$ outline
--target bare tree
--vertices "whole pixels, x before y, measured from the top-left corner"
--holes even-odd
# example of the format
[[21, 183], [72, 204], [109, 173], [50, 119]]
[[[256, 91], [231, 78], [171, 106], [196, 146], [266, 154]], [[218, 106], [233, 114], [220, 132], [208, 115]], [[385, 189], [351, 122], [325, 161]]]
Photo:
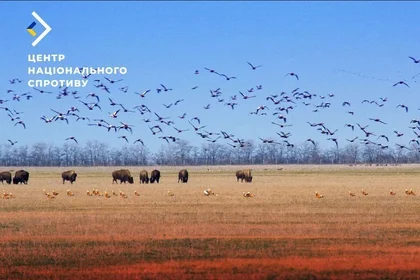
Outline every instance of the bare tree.
[[351, 143], [353, 144], [349, 144], [344, 148], [343, 155], [343, 159], [345, 163], [348, 163], [355, 164], [359, 161], [360, 153], [359, 149], [359, 145], [355, 144]]
[[192, 147], [187, 140], [182, 140], [182, 139], [175, 142], [175, 164], [184, 165], [186, 165], [190, 163], [189, 158], [190, 160], [190, 154]]
[[316, 142], [315, 145], [305, 142], [293, 147], [287, 147], [284, 143], [278, 144], [260, 144], [256, 147], [252, 141], [247, 141], [248, 144], [243, 147], [234, 147], [217, 143], [203, 143], [200, 148], [192, 145], [187, 141], [183, 140], [168, 144], [162, 145], [156, 153], [151, 154], [147, 148], [141, 145], [126, 146], [110, 149], [107, 144], [96, 141], [89, 141], [83, 146], [72, 143], [66, 142], [60, 146], [41, 142], [35, 143], [30, 147], [26, 145], [16, 146], [0, 144], [0, 166], [86, 166], [141, 165], [155, 164], [162, 165], [193, 165], [242, 164], [338, 164], [349, 163], [353, 164], [364, 162], [369, 164], [406, 163], [420, 163], [420, 154], [419, 145], [413, 144], [408, 148], [387, 148], [372, 144], [362, 144], [352, 143], [340, 149], [333, 147], [322, 150]]
[[30, 153], [30, 156], [32, 160], [31, 163], [32, 166], [46, 166], [47, 160], [47, 155], [46, 150], [47, 152], [47, 146], [45, 143], [41, 142], [33, 144], [32, 149]]
[[254, 140], [248, 140], [246, 145], [244, 147], [240, 148], [242, 151], [244, 156], [244, 160], [246, 164], [253, 164], [253, 154], [255, 150]]

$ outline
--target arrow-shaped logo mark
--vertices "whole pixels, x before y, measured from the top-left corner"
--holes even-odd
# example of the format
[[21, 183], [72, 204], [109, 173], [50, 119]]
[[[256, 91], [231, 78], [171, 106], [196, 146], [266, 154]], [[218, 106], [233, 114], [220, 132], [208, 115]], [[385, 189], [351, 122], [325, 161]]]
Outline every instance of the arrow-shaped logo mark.
[[[52, 29], [34, 10], [32, 13], [32, 14], [35, 19], [45, 28], [44, 32], [38, 37], [35, 40], [31, 45], [35, 47]], [[33, 29], [36, 24], [34, 21], [32, 24], [28, 26], [27, 30], [32, 36], [36, 36], [36, 32]]]

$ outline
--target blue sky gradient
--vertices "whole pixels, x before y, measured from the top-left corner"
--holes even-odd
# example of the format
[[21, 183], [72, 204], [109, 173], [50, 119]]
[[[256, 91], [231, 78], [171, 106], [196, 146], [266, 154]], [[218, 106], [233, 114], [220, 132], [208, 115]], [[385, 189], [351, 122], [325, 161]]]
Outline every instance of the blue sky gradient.
[[[275, 132], [291, 132], [290, 142], [298, 144], [309, 138], [319, 142], [322, 148], [330, 148], [336, 145], [305, 122], [323, 122], [332, 130], [339, 129], [335, 136], [342, 147], [347, 144], [346, 139], [365, 136], [357, 127], [354, 131], [343, 126], [347, 123], [369, 125], [368, 131], [389, 136], [391, 147], [397, 143], [405, 145], [416, 135], [409, 128], [411, 119], [420, 119], [420, 64], [415, 64], [408, 56], [420, 58], [420, 30], [420, 2], [85, 2], [0, 2], [0, 24], [3, 28], [0, 43], [0, 99], [11, 99], [13, 95], [5, 91], [12, 89], [19, 93], [31, 91], [35, 97], [30, 100], [10, 101], [2, 105], [23, 112], [22, 119], [27, 126], [26, 130], [10, 121], [5, 112], [0, 111], [0, 119], [4, 130], [0, 137], [0, 143], [6, 144], [8, 139], [17, 140], [21, 145], [42, 141], [61, 145], [68, 136], [75, 136], [81, 144], [97, 138], [115, 148], [126, 143], [117, 136], [126, 135], [131, 142], [140, 137], [151, 151], [155, 151], [166, 142], [156, 136], [173, 135], [197, 145], [206, 142], [192, 131], [187, 119], [198, 116], [208, 132], [226, 131], [238, 137], [261, 143], [258, 137], [281, 140]], [[70, 97], [55, 99], [59, 89], [49, 88], [54, 94], [40, 94], [27, 86], [29, 66], [126, 66], [128, 74], [109, 76], [114, 79], [125, 79], [121, 83], [110, 85], [111, 95], [93, 86], [93, 80], [104, 76], [92, 76], [87, 87], [76, 89], [84, 102], [93, 102], [93, 98], [86, 98], [87, 93], [94, 92], [100, 94], [102, 111], [89, 111], [78, 101]], [[47, 125], [39, 118], [43, 115], [51, 118], [54, 114], [49, 110], [66, 111], [72, 106], [77, 106], [82, 116], [105, 119], [116, 125], [121, 121], [134, 125], [132, 134], [126, 131], [108, 132], [98, 127], [87, 126], [87, 122], [71, 120], [69, 125], [58, 121]], [[285, 91], [289, 95], [294, 88], [325, 96], [332, 93], [334, 97], [295, 100], [296, 106], [289, 114], [283, 113], [292, 127], [281, 129], [272, 125], [270, 121], [283, 122], [272, 115], [276, 106], [265, 97]], [[142, 118], [156, 119], [154, 115], [141, 115], [137, 113], [121, 113], [117, 119], [110, 118], [108, 113], [115, 111], [115, 107], [109, 106], [108, 96], [130, 109], [137, 105], [146, 104], [151, 110], [174, 121], [177, 128], [191, 130], [180, 134], [164, 124], [160, 124], [165, 133], [152, 136]], [[33, 20], [32, 11], [36, 11], [53, 29], [35, 48], [30, 45], [34, 39], [25, 29]], [[27, 61], [28, 54], [65, 54], [67, 59], [60, 63], [36, 64]], [[242, 100], [239, 93], [261, 84], [264, 88], [251, 94], [257, 98]], [[238, 78], [230, 81], [204, 70], [204, 66]], [[210, 97], [210, 89], [220, 88], [225, 101], [221, 103]], [[379, 97], [389, 97], [383, 108], [372, 104], [361, 103], [364, 99], [380, 101]], [[267, 116], [249, 115], [260, 105], [268, 105]], [[239, 104], [233, 111], [226, 104], [232, 95], [237, 95]], [[331, 102], [331, 107], [312, 112], [314, 106], [324, 102]], [[173, 91], [156, 93], [160, 83], [170, 87]], [[21, 85], [10, 85], [8, 80], [18, 77], [24, 81]], [[186, 100], [167, 110], [162, 104], [174, 103], [178, 99]], [[247, 65], [247, 61], [264, 66], [254, 71]], [[144, 99], [132, 93], [151, 89]], [[404, 79], [411, 87], [391, 85]], [[369, 118], [381, 118], [387, 125], [371, 122]], [[399, 103], [409, 106], [408, 113], [396, 107]], [[123, 93], [116, 89], [122, 86], [129, 86], [128, 93]], [[299, 79], [284, 75], [289, 72], [298, 73]], [[44, 28], [38, 23], [35, 28], [39, 36]], [[394, 130], [405, 133], [403, 137], [395, 138]], [[188, 113], [185, 120], [177, 118], [184, 112]], [[351, 107], [342, 107], [344, 101], [351, 102]], [[62, 79], [61, 76], [48, 76], [47, 79]], [[311, 106], [304, 106], [301, 101], [310, 102]], [[371, 141], [385, 142], [370, 136]], [[347, 114], [348, 110], [355, 111], [354, 116]], [[202, 109], [208, 104], [212, 104], [209, 110]], [[219, 143], [228, 143], [226, 139], [219, 139]], [[194, 75], [194, 70], [200, 70], [200, 75]], [[78, 76], [63, 76], [70, 79]]]

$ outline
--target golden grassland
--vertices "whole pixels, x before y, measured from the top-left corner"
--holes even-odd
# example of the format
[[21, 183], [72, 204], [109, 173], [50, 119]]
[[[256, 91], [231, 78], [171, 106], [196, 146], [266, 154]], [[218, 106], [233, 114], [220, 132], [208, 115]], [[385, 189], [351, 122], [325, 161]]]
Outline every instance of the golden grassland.
[[[0, 200], [0, 278], [7, 279], [257, 279], [419, 279], [420, 273], [420, 166], [413, 165], [380, 167], [350, 166], [286, 166], [253, 166], [253, 183], [237, 183], [234, 172], [247, 166], [188, 167], [190, 178], [187, 184], [177, 184], [177, 173], [182, 167], [161, 167], [162, 176], [160, 184], [139, 184], [138, 174], [142, 168], [128, 167], [135, 177], [135, 184], [112, 184], [111, 172], [119, 167], [100, 167], [96, 168], [74, 167], [79, 176], [73, 185], [61, 183], [61, 172], [70, 168], [22, 168], [30, 172], [29, 185], [3, 185], [1, 189], [13, 193], [17, 198]], [[102, 196], [87, 196], [85, 191], [94, 189], [109, 193], [122, 191], [129, 197], [112, 196], [108, 199]], [[43, 190], [59, 192], [55, 199], [48, 199]], [[210, 187], [218, 196], [203, 196], [203, 190]], [[404, 189], [413, 189], [419, 196], [406, 195]], [[242, 192], [252, 192], [256, 197], [244, 198]], [[315, 190], [323, 195], [322, 199], [315, 198]], [[69, 187], [75, 196], [65, 196]], [[389, 195], [390, 188], [396, 192], [395, 196]], [[362, 188], [368, 192], [367, 196], [362, 195]], [[348, 195], [351, 189], [355, 197]], [[167, 196], [169, 190], [175, 196]], [[146, 167], [149, 172], [155, 167]]]

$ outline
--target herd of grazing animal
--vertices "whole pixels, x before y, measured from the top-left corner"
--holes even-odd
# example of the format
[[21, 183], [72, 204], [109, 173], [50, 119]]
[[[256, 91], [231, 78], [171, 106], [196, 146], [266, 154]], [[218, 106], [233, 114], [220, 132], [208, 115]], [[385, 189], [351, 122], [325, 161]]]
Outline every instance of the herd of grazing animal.
[[[17, 170], [12, 180], [12, 174], [8, 171], [4, 171], [0, 172], [0, 182], [4, 185], [4, 181], [8, 184], [28, 184], [29, 176], [29, 172], [22, 170]], [[128, 169], [120, 169], [112, 172], [113, 179], [112, 184], [120, 182], [120, 184], [125, 183], [134, 184], [134, 179], [131, 173]], [[139, 184], [159, 183], [161, 175], [159, 170], [154, 169], [150, 174], [150, 178], [146, 170], [141, 170], [139, 177]], [[242, 181], [240, 182], [252, 183], [253, 176], [252, 175], [251, 169], [242, 169], [235, 172], [237, 182]], [[72, 184], [76, 181], [77, 173], [73, 170], [69, 170], [62, 173], [63, 185], [67, 180]], [[181, 169], [178, 174], [178, 182], [184, 183], [188, 182], [189, 175], [187, 169]], [[105, 194], [100, 194], [99, 191], [94, 189], [93, 192], [87, 191], [87, 195], [103, 195], [108, 198], [111, 197], [106, 191]], [[204, 196], [214, 195], [210, 188], [204, 191]], [[47, 193], [44, 188], [44, 192], [50, 199], [59, 194], [53, 191], [53, 195]], [[3, 197], [8, 199], [14, 197], [11, 193], [4, 192]], [[416, 196], [413, 190], [405, 190], [406, 195]], [[242, 195], [247, 198], [254, 197], [256, 196], [248, 192]], [[315, 191], [315, 198], [324, 198], [324, 196]], [[67, 196], [74, 196], [74, 193], [67, 189]], [[352, 198], [356, 196], [354, 192], [349, 191], [349, 194]], [[369, 193], [362, 189], [362, 194], [366, 197]], [[392, 196], [396, 195], [395, 191], [390, 190], [389, 194]], [[120, 196], [127, 198], [125, 194], [120, 191]], [[168, 190], [169, 197], [174, 195]], [[134, 194], [138, 196], [139, 195], [135, 190]], [[117, 196], [117, 194], [113, 191], [113, 195]]]
[[0, 182], [6, 181], [6, 183], [11, 184], [13, 181], [13, 184], [21, 184], [19, 183], [27, 184], [29, 179], [29, 174], [27, 171], [23, 170], [19, 170], [15, 172], [15, 175], [12, 180], [12, 176], [11, 172], [7, 171], [0, 172]]
[[[18, 183], [28, 184], [29, 176], [29, 172], [22, 170], [17, 170], [13, 179], [10, 171], [4, 171], [0, 172], [0, 181], [3, 185], [5, 181], [8, 184], [20, 184]], [[118, 180], [122, 183], [134, 184], [134, 179], [131, 173], [128, 169], [121, 169], [112, 172], [113, 179], [112, 183], [118, 183]], [[155, 169], [150, 174], [150, 178], [147, 170], [141, 170], [139, 178], [141, 183], [146, 184], [151, 183], [159, 183], [161, 175], [160, 171]], [[72, 184], [76, 181], [77, 173], [73, 170], [69, 170], [62, 173], [63, 185], [67, 180]], [[178, 182], [184, 183], [188, 183], [188, 172], [185, 168], [179, 172], [179, 178]]]
[[[134, 179], [131, 173], [128, 169], [121, 169], [112, 172], [113, 179], [112, 183], [118, 183], [118, 180], [122, 183], [134, 184]], [[143, 184], [154, 183], [159, 183], [161, 175], [160, 171], [155, 169], [150, 174], [149, 178], [148, 173], [145, 169], [141, 171], [139, 177], [139, 182]], [[13, 184], [17, 184], [22, 183], [27, 184], [29, 179], [29, 173], [24, 170], [17, 170], [13, 179]], [[237, 183], [241, 178], [241, 182], [246, 181], [244, 182], [251, 183], [252, 179], [251, 169], [245, 169], [236, 171]], [[72, 184], [76, 181], [77, 173], [73, 170], [69, 170], [62, 173], [63, 185], [67, 180]], [[10, 185], [12, 181], [12, 174], [8, 171], [0, 172], [0, 182], [3, 184], [4, 181]], [[178, 178], [178, 182], [184, 183], [188, 182], [189, 175], [187, 169], [183, 169], [179, 171]]]

